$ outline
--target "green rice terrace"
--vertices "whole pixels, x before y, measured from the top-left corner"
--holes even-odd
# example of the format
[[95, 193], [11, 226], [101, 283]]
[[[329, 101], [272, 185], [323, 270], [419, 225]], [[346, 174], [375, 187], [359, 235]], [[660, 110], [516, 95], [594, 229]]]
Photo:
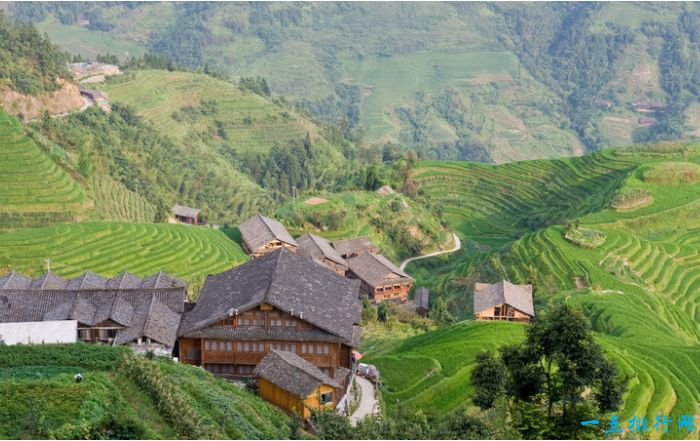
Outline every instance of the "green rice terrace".
[[[473, 281], [491, 282], [505, 277], [516, 283], [534, 283], [538, 315], [554, 302], [565, 300], [583, 308], [591, 322], [597, 339], [629, 378], [628, 387], [620, 417], [668, 415], [697, 414], [700, 400], [700, 184], [682, 177], [684, 184], [669, 185], [664, 177], [649, 180], [648, 170], [676, 170], [681, 162], [685, 171], [700, 163], [699, 145], [683, 145], [674, 150], [662, 145], [598, 153], [574, 159], [520, 162], [497, 166], [433, 162], [422, 163], [415, 174], [430, 197], [441, 199], [451, 225], [470, 243], [459, 255], [413, 264], [407, 268], [418, 278], [467, 312], [471, 309]], [[464, 372], [455, 372], [444, 359], [451, 353], [449, 338], [441, 342], [439, 333], [422, 335], [369, 356], [381, 366], [412, 366], [403, 373], [385, 375], [388, 402], [400, 397], [405, 404], [445, 410], [469, 403], [469, 376]], [[639, 188], [652, 198], [646, 206], [619, 212], [610, 206], [617, 193]], [[596, 247], [588, 247], [566, 239], [565, 221], [576, 219], [579, 230], [595, 231]], [[466, 323], [437, 333], [464, 332], [463, 346], [475, 338], [465, 331], [477, 332], [479, 323]], [[462, 385], [460, 398], [444, 399], [443, 385]], [[503, 330], [516, 325], [505, 324], [494, 335], [505, 344], [517, 336]], [[412, 382], [417, 382], [419, 394], [413, 398], [403, 394]], [[664, 438], [688, 437], [688, 433], [670, 432]], [[418, 381], [405, 379], [410, 374]]]
[[141, 276], [164, 270], [176, 276], [188, 279], [199, 276], [221, 272], [245, 261], [247, 257], [241, 249], [221, 232], [210, 228], [181, 225], [102, 222], [85, 222], [78, 224], [65, 224], [42, 228], [24, 230], [0, 235], [0, 268], [10, 268], [17, 271], [35, 275], [45, 271], [47, 258], [51, 259], [51, 270], [63, 276], [71, 277], [88, 270], [108, 276], [127, 270]]
[[66, 221], [74, 219], [77, 212], [81, 210], [86, 197], [83, 187], [44, 153], [25, 133], [19, 121], [5, 113], [0, 112], [0, 188], [0, 218], [4, 227], [21, 226], [34, 226], [46, 224], [58, 219]]
[[[218, 379], [201, 369], [164, 360], [135, 357], [128, 348], [80, 344], [69, 345], [0, 346], [0, 438], [8, 439], [281, 439], [289, 437], [289, 421], [285, 415], [250, 392], [225, 380]], [[77, 384], [73, 376], [80, 371], [84, 380]]]

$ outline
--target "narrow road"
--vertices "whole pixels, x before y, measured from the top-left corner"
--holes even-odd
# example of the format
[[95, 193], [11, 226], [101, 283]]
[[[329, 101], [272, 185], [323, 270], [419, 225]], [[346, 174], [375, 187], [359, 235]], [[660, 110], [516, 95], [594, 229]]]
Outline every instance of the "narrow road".
[[455, 252], [461, 249], [461, 241], [458, 236], [454, 233], [452, 233], [453, 240], [456, 245], [451, 249], [447, 250], [437, 251], [427, 254], [419, 256], [409, 258], [403, 261], [400, 266], [400, 270], [404, 270], [407, 264], [415, 260], [418, 260], [436, 256], [438, 255], [450, 253]]
[[367, 415], [373, 415], [377, 413], [378, 409], [378, 403], [376, 399], [374, 385], [369, 380], [356, 375], [355, 380], [360, 388], [361, 394], [360, 402], [358, 408], [350, 417], [350, 423], [354, 426]]

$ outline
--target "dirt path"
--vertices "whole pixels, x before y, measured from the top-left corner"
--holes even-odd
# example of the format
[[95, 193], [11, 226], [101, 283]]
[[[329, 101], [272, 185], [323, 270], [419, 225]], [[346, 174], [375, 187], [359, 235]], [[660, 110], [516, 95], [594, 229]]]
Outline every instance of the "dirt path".
[[403, 261], [400, 266], [400, 270], [404, 270], [407, 264], [415, 260], [418, 260], [436, 256], [438, 255], [450, 253], [455, 252], [461, 249], [461, 241], [458, 236], [454, 233], [452, 233], [453, 240], [455, 245], [452, 249], [439, 251], [434, 252], [419, 256], [409, 258]]
[[355, 380], [360, 388], [361, 393], [361, 397], [359, 405], [357, 409], [350, 417], [350, 422], [353, 426], [367, 415], [375, 415], [378, 411], [378, 402], [375, 396], [375, 389], [373, 384], [369, 380], [356, 375]]

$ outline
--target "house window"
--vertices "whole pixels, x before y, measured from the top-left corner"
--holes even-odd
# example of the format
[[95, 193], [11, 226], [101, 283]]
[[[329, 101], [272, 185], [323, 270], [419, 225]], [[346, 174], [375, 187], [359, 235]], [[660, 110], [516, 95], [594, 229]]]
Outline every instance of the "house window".
[[330, 353], [330, 349], [328, 345], [324, 345], [323, 348], [323, 354], [325, 355], [329, 355]]
[[331, 403], [332, 401], [332, 392], [325, 392], [327, 393], [322, 393], [320, 396], [320, 404], [324, 404]]
[[189, 347], [187, 351], [187, 359], [190, 360], [200, 360], [201, 356], [200, 354], [200, 350], [198, 348], [190, 347]]
[[302, 344], [302, 347], [301, 352], [304, 353], [308, 353], [308, 349], [306, 344]]
[[239, 364], [238, 369], [239, 374], [246, 375], [252, 373], [253, 369], [253, 366], [247, 365], [240, 365]]
[[228, 341], [226, 342], [225, 343], [226, 347], [226, 351], [230, 351], [229, 352], [233, 350], [233, 343], [229, 341]]

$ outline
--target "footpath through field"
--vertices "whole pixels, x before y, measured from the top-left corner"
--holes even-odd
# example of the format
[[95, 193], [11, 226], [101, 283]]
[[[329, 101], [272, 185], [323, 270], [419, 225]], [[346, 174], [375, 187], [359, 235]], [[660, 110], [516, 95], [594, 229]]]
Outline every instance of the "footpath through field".
[[408, 263], [413, 261], [427, 258], [432, 257], [443, 254], [455, 252], [461, 249], [461, 241], [457, 235], [453, 231], [452, 235], [455, 246], [451, 249], [447, 250], [437, 251], [423, 255], [409, 258], [403, 261], [400, 266], [400, 270], [404, 270]]
[[353, 426], [367, 415], [375, 415], [378, 411], [378, 403], [375, 396], [375, 389], [373, 384], [368, 380], [358, 375], [355, 380], [360, 388], [361, 393], [361, 397], [359, 405], [357, 409], [350, 417], [350, 422]]

